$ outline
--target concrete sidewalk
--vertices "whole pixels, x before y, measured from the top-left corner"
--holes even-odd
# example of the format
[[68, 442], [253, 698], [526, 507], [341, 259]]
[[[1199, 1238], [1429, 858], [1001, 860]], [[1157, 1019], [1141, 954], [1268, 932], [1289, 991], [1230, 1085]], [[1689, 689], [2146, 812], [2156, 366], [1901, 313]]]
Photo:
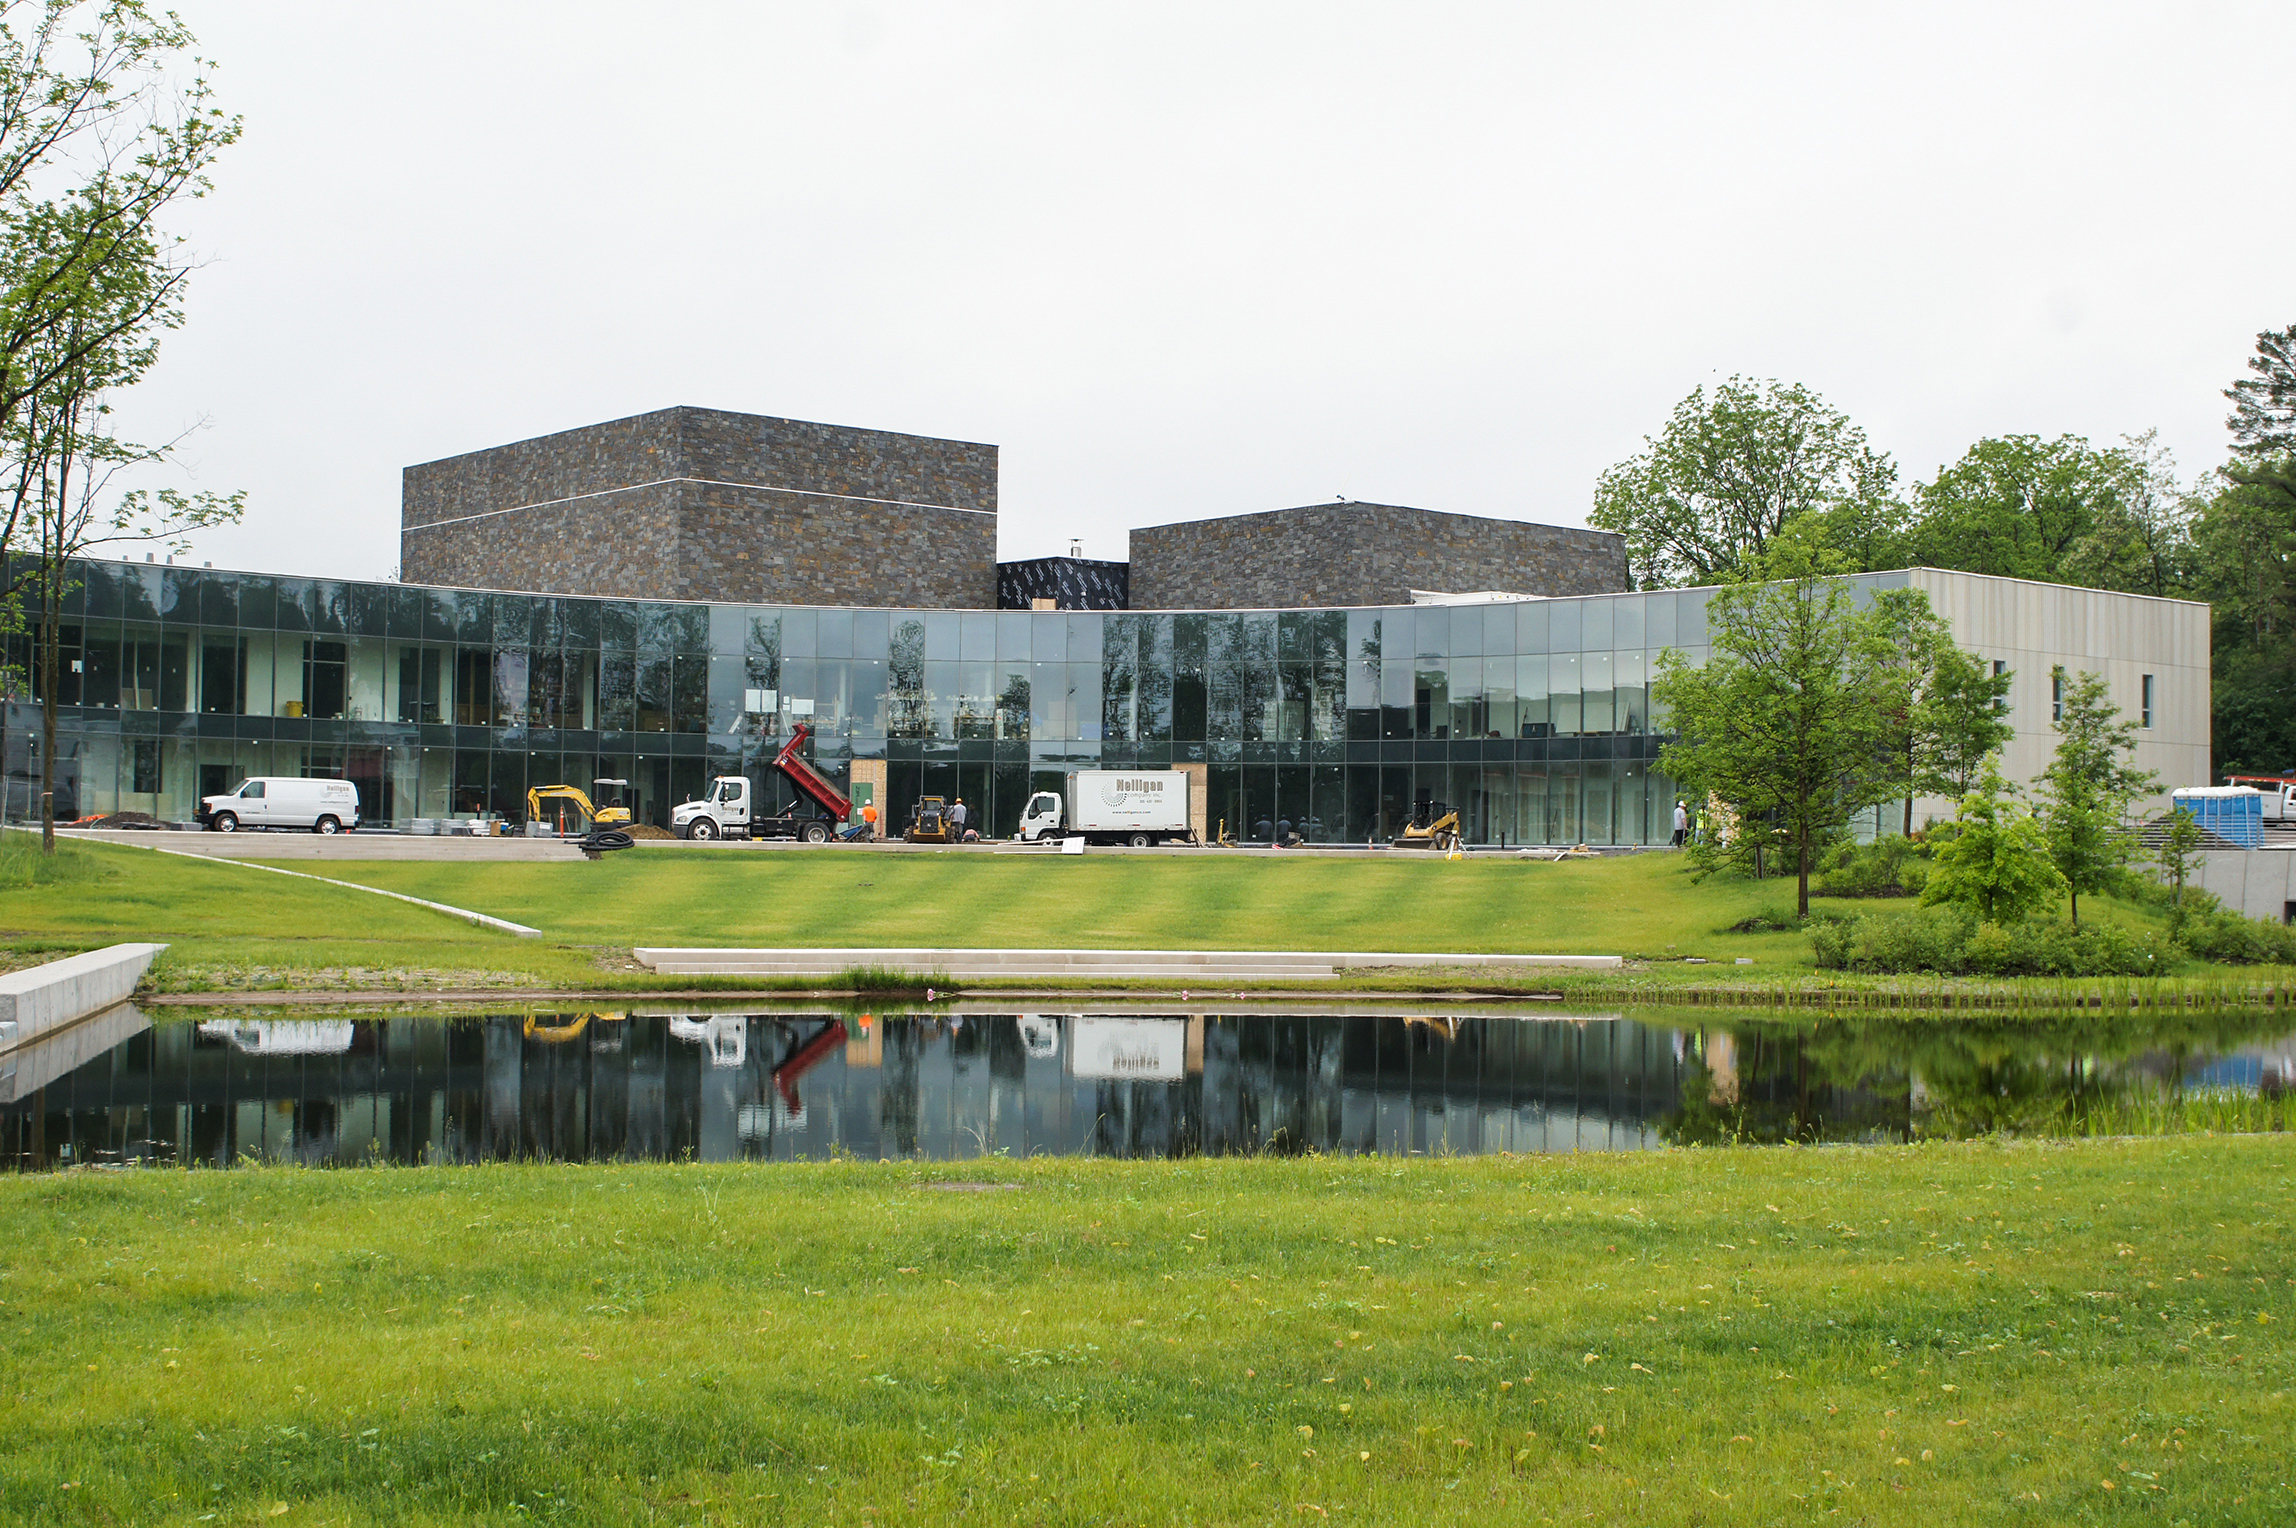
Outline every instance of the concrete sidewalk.
[[969, 980], [1068, 978], [1084, 981], [1131, 978], [1205, 982], [1327, 980], [1344, 973], [1386, 969], [1465, 969], [1514, 972], [1559, 969], [1612, 970], [1621, 967], [1621, 956], [1443, 953], [983, 949], [754, 948], [750, 949], [641, 947], [633, 951], [633, 959], [663, 975], [738, 975], [825, 976], [862, 966], [921, 975], [940, 974]]
[[572, 841], [502, 837], [493, 838], [362, 833], [323, 835], [303, 831], [222, 833], [166, 830], [58, 830], [59, 839], [114, 843], [139, 848], [167, 850], [222, 859], [300, 861], [520, 861], [581, 860], [584, 856]]

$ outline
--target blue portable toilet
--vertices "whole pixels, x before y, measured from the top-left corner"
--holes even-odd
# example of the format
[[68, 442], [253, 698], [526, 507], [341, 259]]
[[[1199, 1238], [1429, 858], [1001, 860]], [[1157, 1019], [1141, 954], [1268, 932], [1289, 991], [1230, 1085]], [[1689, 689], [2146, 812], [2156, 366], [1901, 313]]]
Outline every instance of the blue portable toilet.
[[2180, 788], [2171, 794], [2174, 805], [2188, 810], [2201, 828], [2241, 849], [2261, 848], [2263, 828], [2263, 793], [2247, 787]]

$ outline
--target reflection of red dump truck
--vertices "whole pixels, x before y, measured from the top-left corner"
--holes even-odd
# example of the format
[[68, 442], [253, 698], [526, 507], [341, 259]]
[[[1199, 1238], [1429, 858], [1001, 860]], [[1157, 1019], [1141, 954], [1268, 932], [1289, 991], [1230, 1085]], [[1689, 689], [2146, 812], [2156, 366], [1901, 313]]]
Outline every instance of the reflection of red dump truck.
[[780, 814], [753, 815], [749, 780], [739, 776], [717, 777], [704, 800], [679, 805], [672, 813], [672, 828], [680, 837], [703, 840], [730, 837], [801, 839], [814, 843], [826, 843], [852, 813], [851, 801], [800, 755], [813, 733], [809, 723], [800, 723], [774, 760], [774, 766], [815, 810], [803, 810], [803, 804]]

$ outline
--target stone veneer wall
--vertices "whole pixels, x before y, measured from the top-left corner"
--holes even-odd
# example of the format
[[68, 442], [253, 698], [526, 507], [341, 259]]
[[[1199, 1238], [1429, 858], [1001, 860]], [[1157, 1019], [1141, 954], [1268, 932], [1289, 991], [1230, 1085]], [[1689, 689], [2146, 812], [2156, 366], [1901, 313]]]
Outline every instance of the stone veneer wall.
[[1376, 504], [1338, 503], [1136, 529], [1131, 532], [1130, 604], [1133, 609], [1248, 609], [1408, 604], [1412, 589], [1460, 593], [1487, 589], [1554, 596], [1618, 592], [1627, 589], [1625, 543], [1617, 534]]
[[401, 577], [409, 582], [604, 597], [930, 608], [995, 608], [997, 449], [993, 446], [682, 407], [524, 441], [404, 470]]

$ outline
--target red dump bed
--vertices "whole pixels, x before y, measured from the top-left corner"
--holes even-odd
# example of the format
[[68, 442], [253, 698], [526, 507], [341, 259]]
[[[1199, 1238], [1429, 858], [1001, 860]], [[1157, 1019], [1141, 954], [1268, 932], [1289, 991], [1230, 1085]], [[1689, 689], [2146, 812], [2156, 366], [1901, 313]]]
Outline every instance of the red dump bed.
[[812, 735], [810, 723], [799, 723], [787, 743], [775, 758], [775, 766], [803, 794], [818, 804], [833, 818], [843, 822], [852, 812], [851, 802], [801, 756], [801, 750]]

